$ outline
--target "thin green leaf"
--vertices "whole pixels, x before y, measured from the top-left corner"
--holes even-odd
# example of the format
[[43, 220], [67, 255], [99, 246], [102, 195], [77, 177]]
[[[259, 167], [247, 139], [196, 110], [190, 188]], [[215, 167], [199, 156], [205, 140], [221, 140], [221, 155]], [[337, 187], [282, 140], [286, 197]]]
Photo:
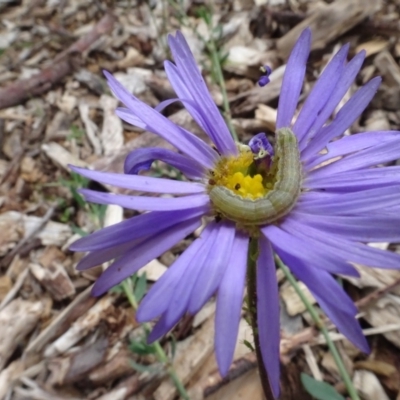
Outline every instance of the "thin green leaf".
[[87, 232], [83, 230], [79, 227], [73, 224], [71, 226], [71, 230], [74, 234], [78, 234], [83, 237], [88, 235], [88, 233]]
[[176, 352], [177, 343], [174, 335], [173, 334], [169, 337], [171, 337], [171, 360], [173, 360], [175, 358]]
[[155, 368], [152, 366], [144, 365], [134, 362], [136, 361], [131, 360], [130, 363], [131, 365], [136, 371], [141, 373], [146, 372], [150, 372], [155, 371]]
[[302, 372], [301, 377], [301, 381], [306, 391], [311, 395], [317, 400], [345, 400], [345, 398], [337, 392], [335, 388], [327, 383], [315, 380], [314, 378]]
[[147, 282], [146, 273], [142, 273], [138, 278], [135, 285], [134, 294], [137, 301], [138, 303], [141, 300], [146, 292], [147, 288]]
[[139, 340], [132, 340], [130, 343], [129, 347], [132, 352], [137, 354], [142, 355], [154, 354], [156, 351], [154, 344], [147, 344], [146, 339], [147, 338], [143, 338]]
[[255, 351], [254, 346], [247, 340], [243, 340], [243, 344], [247, 347], [253, 352]]

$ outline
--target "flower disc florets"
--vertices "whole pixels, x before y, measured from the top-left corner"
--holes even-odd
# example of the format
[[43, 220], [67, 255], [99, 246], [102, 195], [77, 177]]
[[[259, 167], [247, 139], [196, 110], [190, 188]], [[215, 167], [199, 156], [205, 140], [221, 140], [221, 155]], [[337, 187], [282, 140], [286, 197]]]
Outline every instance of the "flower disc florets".
[[221, 158], [211, 172], [208, 187], [209, 196], [217, 216], [222, 217], [235, 222], [238, 228], [243, 228], [253, 236], [257, 235], [259, 226], [275, 222], [287, 214], [293, 207], [296, 202], [300, 192], [301, 168], [298, 156], [297, 141], [291, 130], [287, 128], [279, 129], [276, 135], [276, 153], [273, 159], [270, 155], [273, 150], [268, 143], [268, 146], [261, 144], [267, 140], [264, 133], [255, 146], [237, 145], [239, 152], [238, 156], [226, 156]]
[[225, 187], [231, 191], [237, 196], [249, 199], [255, 199], [263, 197], [273, 187], [269, 176], [265, 174], [265, 171], [259, 170], [255, 161], [256, 155], [252, 152], [250, 147], [242, 144], [237, 144], [239, 152], [238, 156], [221, 157], [214, 169], [210, 172], [209, 187], [209, 192], [216, 185]]

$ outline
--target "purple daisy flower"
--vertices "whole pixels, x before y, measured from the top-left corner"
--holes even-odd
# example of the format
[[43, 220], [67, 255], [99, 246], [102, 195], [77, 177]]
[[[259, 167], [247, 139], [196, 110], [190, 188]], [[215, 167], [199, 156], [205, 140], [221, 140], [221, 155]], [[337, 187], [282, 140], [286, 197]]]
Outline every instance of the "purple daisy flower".
[[[86, 190], [81, 191], [88, 201], [104, 204], [116, 204], [126, 208], [148, 212], [101, 230], [79, 240], [71, 246], [71, 250], [90, 252], [79, 262], [78, 269], [83, 270], [113, 259], [113, 263], [100, 277], [92, 288], [95, 296], [102, 294], [172, 247], [200, 226], [203, 217], [208, 217], [208, 223], [200, 235], [153, 286], [140, 304], [136, 318], [142, 322], [158, 318], [149, 339], [156, 340], [171, 330], [185, 313], [196, 314], [213, 295], [217, 296], [215, 339], [216, 358], [222, 376], [227, 373], [233, 358], [243, 300], [249, 237], [259, 237], [259, 256], [257, 262], [257, 317], [261, 352], [274, 394], [279, 394], [279, 298], [275, 272], [274, 253], [278, 254], [299, 280], [305, 283], [331, 320], [344, 335], [364, 352], [368, 352], [368, 344], [355, 317], [357, 310], [352, 301], [331, 274], [358, 275], [351, 262], [382, 268], [400, 268], [400, 255], [368, 246], [367, 242], [398, 242], [400, 238], [400, 167], [374, 167], [398, 159], [400, 152], [400, 133], [395, 131], [367, 132], [341, 137], [362, 113], [376, 92], [381, 79], [374, 78], [358, 90], [329, 123], [328, 120], [351, 85], [360, 69], [366, 53], [361, 52], [347, 63], [347, 44], [338, 52], [323, 71], [293, 124], [293, 119], [302, 87], [312, 33], [306, 28], [296, 43], [288, 61], [279, 101], [275, 150], [260, 136], [248, 146], [236, 144], [211, 97], [183, 35], [169, 36], [169, 44], [176, 63], [165, 61], [166, 73], [179, 99], [215, 145], [217, 151], [191, 133], [167, 119], [159, 111], [176, 99], [164, 102], [154, 110], [132, 95], [109, 73], [105, 73], [112, 92], [126, 107], [116, 110], [121, 119], [159, 135], [175, 147], [180, 153], [154, 147], [135, 150], [126, 159], [125, 174], [107, 173], [72, 167], [75, 172], [95, 181], [137, 191], [173, 194], [172, 198], [118, 195]], [[179, 169], [190, 181], [180, 181], [136, 175], [140, 170], [149, 168], [153, 160], [162, 160]], [[271, 209], [279, 209], [279, 218], [265, 217], [264, 212], [271, 214]], [[264, 156], [270, 157], [268, 163], [261, 162]]]

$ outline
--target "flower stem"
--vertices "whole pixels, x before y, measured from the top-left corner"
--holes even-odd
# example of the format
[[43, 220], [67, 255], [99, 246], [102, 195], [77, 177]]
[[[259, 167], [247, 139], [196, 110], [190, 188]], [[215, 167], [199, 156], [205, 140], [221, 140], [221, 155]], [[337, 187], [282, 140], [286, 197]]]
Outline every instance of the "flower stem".
[[[190, 400], [188, 395], [183, 385], [172, 366], [173, 365], [168, 366], [168, 373], [171, 379], [174, 383], [181, 397], [185, 400]], [[131, 281], [127, 278], [121, 285], [128, 300], [130, 304], [135, 311], [137, 310], [138, 304], [134, 294]], [[155, 341], [153, 344], [158, 361], [165, 365], [169, 364], [169, 359], [159, 342]], [[143, 327], [147, 334], [151, 329], [148, 323], [144, 323]]]
[[324, 323], [318, 314], [317, 310], [309, 301], [299, 286], [298, 282], [285, 264], [276, 256], [276, 261], [279, 267], [283, 272], [285, 276], [293, 287], [306, 307], [316, 325], [325, 338], [328, 347], [331, 352], [340, 374], [343, 380], [349, 395], [352, 400], [360, 400], [356, 390], [347, 371], [339, 353], [334, 343], [331, 339], [328, 331]]
[[269, 381], [268, 374], [263, 362], [260, 345], [258, 332], [257, 315], [256, 267], [256, 263], [258, 256], [258, 239], [251, 237], [249, 246], [247, 262], [247, 296], [248, 310], [250, 314], [256, 354], [261, 382], [263, 390], [266, 400], [275, 400]]
[[212, 62], [218, 83], [220, 87], [223, 100], [224, 117], [233, 138], [237, 143], [238, 137], [232, 121], [231, 113], [224, 79], [221, 65], [213, 34], [211, 33], [209, 42], [207, 43], [207, 47], [210, 53], [212, 58]]

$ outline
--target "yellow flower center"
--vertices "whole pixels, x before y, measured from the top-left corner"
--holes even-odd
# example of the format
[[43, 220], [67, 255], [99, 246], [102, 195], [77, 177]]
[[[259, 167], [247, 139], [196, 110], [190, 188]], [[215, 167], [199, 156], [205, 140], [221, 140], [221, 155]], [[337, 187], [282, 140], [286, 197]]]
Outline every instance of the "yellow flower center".
[[260, 198], [264, 196], [267, 190], [263, 187], [262, 182], [263, 178], [260, 174], [256, 174], [256, 175], [252, 177], [248, 175], [245, 175], [241, 172], [235, 172], [234, 174], [226, 179], [227, 182], [225, 186], [236, 194], [245, 197], [253, 199]]
[[272, 189], [272, 184], [266, 175], [258, 172], [254, 160], [254, 155], [248, 146], [240, 145], [239, 150], [239, 156], [222, 157], [216, 165], [210, 176], [209, 185], [210, 190], [214, 185], [223, 186], [232, 191], [234, 194], [244, 198], [252, 199], [256, 199], [264, 197], [268, 191]]
[[212, 207], [216, 220], [223, 219], [235, 222], [237, 228], [243, 229], [254, 237], [258, 234], [259, 227], [276, 222], [287, 215], [294, 207], [301, 192], [302, 174], [302, 167], [295, 134], [288, 128], [283, 128], [277, 131], [274, 150], [275, 154], [271, 156], [268, 151], [260, 158], [260, 151], [253, 153], [249, 146], [238, 144], [238, 155], [232, 156], [222, 156], [215, 165], [213, 170], [209, 171], [207, 189]]

